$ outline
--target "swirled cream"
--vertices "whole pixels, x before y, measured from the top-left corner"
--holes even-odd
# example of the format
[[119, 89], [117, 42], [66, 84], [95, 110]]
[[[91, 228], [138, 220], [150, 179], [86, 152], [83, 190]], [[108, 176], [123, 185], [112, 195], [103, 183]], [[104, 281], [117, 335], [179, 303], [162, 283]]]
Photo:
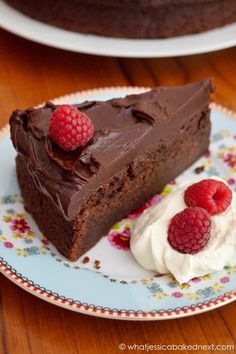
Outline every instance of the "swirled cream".
[[[184, 200], [184, 192], [186, 188], [200, 180], [200, 179], [189, 181], [180, 185], [176, 190], [171, 193], [158, 204], [146, 210], [138, 220], [135, 226], [131, 239], [131, 250], [134, 256], [140, 265], [146, 269], [156, 271], [161, 274], [172, 273], [179, 283], [184, 283], [196, 277], [205, 275], [222, 269], [226, 266], [236, 266], [236, 197], [234, 192], [231, 204], [226, 211], [220, 214], [212, 216], [212, 227], [210, 240], [203, 250], [193, 255], [180, 253], [172, 248], [167, 239], [168, 228], [170, 221], [176, 213], [180, 212], [186, 208]], [[217, 177], [210, 177], [219, 180], [224, 181]]]

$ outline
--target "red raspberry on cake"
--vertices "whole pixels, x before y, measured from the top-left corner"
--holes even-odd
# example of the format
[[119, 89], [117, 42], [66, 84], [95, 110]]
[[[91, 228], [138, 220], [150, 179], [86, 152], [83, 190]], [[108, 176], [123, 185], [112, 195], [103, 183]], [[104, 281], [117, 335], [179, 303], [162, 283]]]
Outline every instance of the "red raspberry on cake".
[[86, 146], [93, 136], [94, 132], [94, 127], [93, 123], [89, 117], [84, 113], [79, 111], [75, 106], [71, 105], [62, 105], [54, 110], [51, 116], [49, 124], [49, 133], [53, 141], [59, 145], [62, 149], [68, 151], [77, 149], [78, 147], [82, 147]]
[[209, 240], [211, 231], [211, 227], [212, 223], [210, 214], [204, 209], [197, 207], [191, 207], [185, 209], [174, 216], [171, 220], [168, 230], [168, 241], [171, 246], [177, 251], [181, 253], [188, 254], [194, 254], [199, 252], [205, 247]]
[[196, 183], [195, 183], [187, 188], [184, 194], [184, 199], [187, 206], [191, 207], [195, 207], [195, 206], [203, 208], [208, 211], [212, 215], [219, 214], [223, 212], [228, 208], [231, 203], [232, 199], [232, 192], [230, 188], [224, 183], [218, 180], [212, 179], [206, 179]]

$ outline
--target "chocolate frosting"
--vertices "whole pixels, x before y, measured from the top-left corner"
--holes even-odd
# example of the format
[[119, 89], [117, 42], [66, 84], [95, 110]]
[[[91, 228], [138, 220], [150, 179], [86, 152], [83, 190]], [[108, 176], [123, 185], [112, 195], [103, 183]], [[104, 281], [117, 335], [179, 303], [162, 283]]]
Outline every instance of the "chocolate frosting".
[[18, 110], [14, 111], [10, 119], [11, 133], [12, 142], [18, 153], [25, 159], [30, 173], [34, 180], [36, 185], [44, 195], [51, 199], [64, 217], [70, 220], [74, 219], [91, 195], [102, 186], [108, 183], [113, 176], [125, 169], [141, 155], [149, 151], [153, 151], [169, 137], [178, 134], [183, 126], [196, 115], [208, 107], [209, 101], [209, 93], [213, 92], [212, 80], [208, 79], [181, 87], [159, 87], [139, 95], [130, 95], [123, 98], [110, 100], [105, 102], [99, 101], [87, 101], [81, 104], [77, 104], [78, 109], [84, 112], [92, 119], [95, 129], [95, 133], [92, 140], [86, 147], [69, 152], [64, 151], [53, 142], [48, 133], [48, 125], [51, 114], [57, 106], [47, 102], [42, 108], [31, 108], [24, 111]]

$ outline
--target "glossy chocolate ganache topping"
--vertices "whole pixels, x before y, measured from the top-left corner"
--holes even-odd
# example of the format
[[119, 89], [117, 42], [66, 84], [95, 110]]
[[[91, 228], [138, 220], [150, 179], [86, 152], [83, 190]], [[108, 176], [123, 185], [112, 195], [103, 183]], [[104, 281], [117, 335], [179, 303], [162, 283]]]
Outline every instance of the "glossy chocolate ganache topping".
[[53, 111], [57, 106], [47, 102], [42, 108], [31, 108], [25, 111], [17, 110], [13, 113], [10, 119], [11, 135], [14, 147], [24, 160], [36, 185], [44, 195], [51, 199], [66, 219], [73, 220], [79, 212], [81, 208], [91, 195], [102, 186], [106, 185], [113, 176], [126, 170], [133, 161], [146, 152], [154, 150], [168, 138], [179, 133], [184, 124], [202, 111], [207, 109], [209, 102], [209, 93], [213, 92], [211, 79], [180, 87], [159, 87], [142, 94], [130, 95], [120, 99], [113, 99], [105, 102], [99, 101], [89, 101], [76, 105], [79, 110], [85, 112], [93, 122], [95, 130], [94, 137], [86, 147], [68, 152], [63, 150], [52, 141], [48, 133], [49, 120]]

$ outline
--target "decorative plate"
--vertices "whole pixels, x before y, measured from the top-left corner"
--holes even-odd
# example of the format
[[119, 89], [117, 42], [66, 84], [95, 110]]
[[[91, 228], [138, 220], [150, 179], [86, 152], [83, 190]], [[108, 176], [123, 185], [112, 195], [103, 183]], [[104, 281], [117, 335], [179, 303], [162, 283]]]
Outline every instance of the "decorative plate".
[[[140, 209], [114, 225], [107, 236], [103, 237], [99, 243], [78, 261], [74, 263], [67, 260], [45, 239], [38, 229], [36, 223], [24, 209], [16, 178], [14, 158], [16, 154], [10, 140], [9, 127], [5, 127], [1, 132], [0, 147], [0, 163], [1, 167], [0, 184], [0, 271], [12, 281], [24, 289], [37, 296], [56, 305], [75, 311], [96, 316], [109, 317], [118, 319], [151, 320], [174, 318], [197, 314], [226, 304], [236, 299], [236, 268], [227, 267], [220, 272], [193, 279], [188, 284], [179, 285], [171, 275], [161, 276], [152, 272], [146, 271], [137, 264], [129, 249], [130, 236], [134, 219], [138, 218], [144, 209], [156, 203], [167, 194], [172, 192], [180, 182], [198, 174], [209, 177], [213, 175], [218, 175], [228, 181], [232, 188], [236, 190], [236, 120], [236, 115], [220, 107], [213, 105], [212, 116], [212, 131], [210, 152], [206, 154], [180, 176], [165, 188], [161, 195], [157, 195]], [[77, 93], [54, 100], [58, 103], [73, 103], [83, 101], [87, 99], [98, 99], [103, 100], [128, 94], [144, 92], [145, 88], [122, 87], [101, 89]]]
[[64, 49], [77, 52], [100, 55], [126, 57], [168, 57], [188, 55], [203, 53], [227, 48], [236, 45], [236, 23], [225, 27], [198, 34], [166, 39], [154, 39], [144, 40], [121, 39], [90, 35], [86, 35], [57, 28], [32, 19], [24, 15], [8, 5], [2, 0], [0, 0], [0, 26], [8, 31], [27, 39], [43, 44], [58, 48]]

